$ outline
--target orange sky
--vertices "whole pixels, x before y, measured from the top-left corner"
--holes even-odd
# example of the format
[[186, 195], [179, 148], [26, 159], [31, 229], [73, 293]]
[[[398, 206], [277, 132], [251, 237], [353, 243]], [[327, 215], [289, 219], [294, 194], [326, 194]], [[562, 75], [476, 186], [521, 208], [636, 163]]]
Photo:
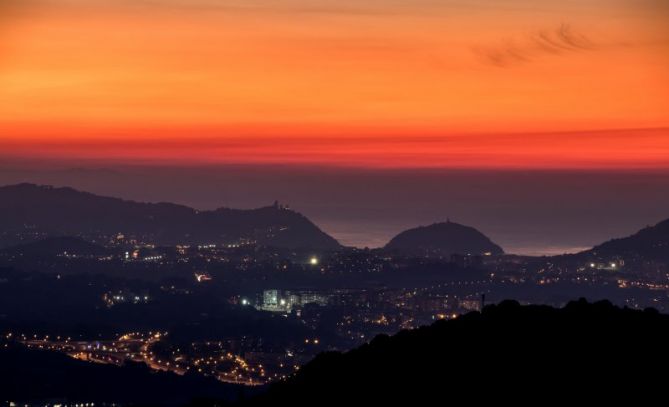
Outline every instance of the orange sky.
[[180, 162], [287, 163], [395, 167], [513, 167], [586, 168], [669, 167], [669, 31], [666, 27], [669, 9], [662, 0], [411, 0], [332, 1], [328, 0], [5, 0], [0, 9], [0, 156], [11, 157], [72, 158], [150, 162]]

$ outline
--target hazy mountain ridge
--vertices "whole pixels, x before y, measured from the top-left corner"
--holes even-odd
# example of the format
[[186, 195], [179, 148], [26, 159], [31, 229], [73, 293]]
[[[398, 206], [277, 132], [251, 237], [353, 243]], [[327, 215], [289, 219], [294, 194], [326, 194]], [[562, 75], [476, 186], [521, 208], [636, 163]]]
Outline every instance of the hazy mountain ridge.
[[585, 254], [604, 256], [618, 255], [623, 257], [630, 256], [636, 256], [650, 260], [659, 260], [664, 261], [669, 260], [669, 219], [657, 223], [655, 226], [647, 226], [636, 233], [627, 237], [613, 239], [598, 245], [585, 252]]
[[[158, 244], [172, 245], [180, 243], [201, 244], [252, 240], [261, 245], [280, 247], [335, 250], [342, 247], [336, 240], [322, 231], [304, 215], [277, 204], [255, 209], [241, 209], [221, 208], [209, 211], [201, 211], [182, 205], [170, 203], [147, 203], [100, 196], [66, 187], [60, 188], [24, 183], [0, 188], [0, 234], [0, 245], [8, 247], [32, 241], [13, 239], [12, 233], [36, 232], [33, 241], [66, 236], [79, 236], [88, 240], [96, 234], [113, 235], [120, 233], [131, 235], [141, 235]], [[452, 254], [477, 255], [488, 253], [495, 255], [505, 254], [503, 249], [475, 228], [448, 221], [406, 230], [393, 237], [383, 249], [414, 255], [429, 253], [447, 256]], [[609, 240], [576, 256], [605, 256], [637, 257], [663, 261], [669, 259], [669, 219], [649, 226], [630, 236]]]
[[100, 196], [67, 188], [58, 188], [28, 184], [0, 187], [0, 230], [6, 233], [33, 231], [49, 236], [112, 235], [119, 233], [148, 237], [158, 244], [168, 244], [189, 243], [194, 244], [236, 242], [242, 239], [254, 240], [261, 245], [289, 248], [337, 249], [341, 246], [335, 239], [326, 234], [303, 215], [278, 205], [249, 210], [223, 208], [213, 211], [199, 211], [185, 206], [168, 203], [144, 203]]

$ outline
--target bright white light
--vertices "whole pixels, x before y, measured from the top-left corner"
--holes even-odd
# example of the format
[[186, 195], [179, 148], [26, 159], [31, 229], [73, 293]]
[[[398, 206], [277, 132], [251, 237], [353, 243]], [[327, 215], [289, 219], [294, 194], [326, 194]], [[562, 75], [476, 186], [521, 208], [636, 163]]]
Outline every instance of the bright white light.
[[319, 264], [319, 261], [317, 257], [314, 256], [310, 258], [309, 263], [314, 266]]
[[242, 299], [241, 301], [242, 305], [248, 305], [248, 300], [246, 299]]

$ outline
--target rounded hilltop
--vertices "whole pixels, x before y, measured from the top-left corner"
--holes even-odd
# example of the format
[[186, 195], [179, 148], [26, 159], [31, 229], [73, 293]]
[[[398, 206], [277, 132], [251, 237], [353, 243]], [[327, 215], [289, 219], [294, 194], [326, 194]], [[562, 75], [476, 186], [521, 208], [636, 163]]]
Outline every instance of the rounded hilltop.
[[422, 226], [404, 231], [396, 236], [386, 245], [385, 249], [417, 254], [429, 252], [444, 255], [460, 254], [465, 255], [497, 255], [504, 254], [504, 250], [475, 228], [446, 220], [446, 222], [435, 223], [428, 226]]

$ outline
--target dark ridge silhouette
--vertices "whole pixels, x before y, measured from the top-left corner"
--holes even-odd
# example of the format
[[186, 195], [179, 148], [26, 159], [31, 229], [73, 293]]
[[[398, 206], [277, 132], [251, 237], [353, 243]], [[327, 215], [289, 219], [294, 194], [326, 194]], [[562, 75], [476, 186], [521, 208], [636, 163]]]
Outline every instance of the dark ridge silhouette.
[[131, 362], [121, 367], [91, 363], [77, 360], [56, 352], [31, 350], [16, 345], [8, 348], [0, 348], [0, 394], [4, 400], [17, 400], [29, 402], [47, 400], [58, 400], [96, 402], [115, 402], [150, 405], [182, 405], [198, 398], [213, 398], [228, 400], [236, 398], [242, 390], [252, 394], [253, 389], [244, 390], [240, 386], [224, 384], [214, 379], [192, 374], [181, 376], [171, 373], [151, 371], [146, 365]]
[[616, 307], [607, 301], [592, 303], [580, 299], [560, 309], [545, 306], [522, 306], [513, 300], [486, 307], [482, 313], [473, 312], [449, 321], [439, 321], [430, 326], [410, 331], [403, 331], [391, 337], [378, 336], [368, 344], [346, 353], [333, 352], [321, 354], [286, 381], [271, 385], [269, 390], [246, 403], [253, 405], [312, 405], [318, 400], [327, 401], [329, 405], [347, 405], [352, 402], [373, 405], [390, 405], [402, 401], [416, 403], [427, 401], [447, 405], [463, 399], [471, 404], [488, 403], [494, 404], [527, 402], [540, 406], [550, 401], [581, 402], [612, 400], [622, 401], [630, 397], [638, 402], [664, 388], [666, 377], [664, 369], [669, 361], [669, 317], [651, 309], [639, 311]]
[[100, 256], [110, 253], [107, 249], [101, 246], [77, 237], [53, 237], [33, 242], [10, 247], [2, 250], [5, 254], [20, 255], [30, 257], [47, 257], [71, 255], [80, 256]]
[[0, 187], [0, 231], [4, 232], [4, 245], [21, 243], [14, 237], [16, 233], [53, 236], [93, 236], [122, 234], [148, 239], [153, 243], [164, 245], [184, 244], [235, 243], [243, 239], [255, 240], [259, 245], [283, 248], [328, 249], [337, 249], [341, 247], [335, 239], [326, 234], [304, 216], [277, 204], [271, 206], [249, 210], [230, 209], [224, 208], [212, 211], [200, 211], [184, 206], [168, 203], [143, 203], [94, 195], [69, 188], [58, 188], [28, 184]]
[[669, 261], [669, 219], [661, 222], [653, 226], [649, 226], [628, 237], [610, 240], [580, 254], [610, 257], [615, 256], [619, 256], [629, 259], [640, 258], [646, 260], [665, 261]]
[[447, 256], [455, 254], [466, 255], [480, 255], [487, 253], [494, 255], [499, 255], [504, 253], [502, 248], [476, 229], [471, 227], [448, 221], [407, 230], [394, 237], [384, 248], [390, 250], [396, 250], [407, 253], [420, 254], [431, 252]]

